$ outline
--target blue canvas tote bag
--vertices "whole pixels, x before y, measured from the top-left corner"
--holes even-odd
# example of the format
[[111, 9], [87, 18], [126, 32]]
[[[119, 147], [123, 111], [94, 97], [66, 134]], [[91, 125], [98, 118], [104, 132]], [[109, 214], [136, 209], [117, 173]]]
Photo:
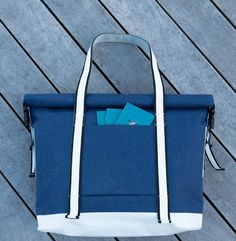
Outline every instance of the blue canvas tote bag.
[[[26, 94], [24, 100], [25, 117], [32, 136], [32, 176], [36, 168], [36, 177], [37, 195], [36, 208], [38, 224], [38, 230], [74, 236], [145, 236], [168, 235], [191, 230], [196, 230], [202, 228], [203, 196], [202, 177], [204, 150], [209, 138], [209, 132], [213, 118], [214, 103], [212, 95], [165, 95], [155, 57], [148, 43], [144, 40], [135, 36], [122, 34], [103, 34], [96, 37], [88, 51], [82, 74], [78, 86], [76, 94]], [[86, 90], [90, 73], [93, 47], [100, 42], [115, 42], [133, 44], [143, 49], [150, 57], [153, 78], [154, 94], [87, 94]], [[155, 119], [153, 124], [149, 126], [133, 125], [97, 125], [96, 112], [108, 108], [123, 108], [127, 102], [131, 103], [145, 110], [155, 114]]]

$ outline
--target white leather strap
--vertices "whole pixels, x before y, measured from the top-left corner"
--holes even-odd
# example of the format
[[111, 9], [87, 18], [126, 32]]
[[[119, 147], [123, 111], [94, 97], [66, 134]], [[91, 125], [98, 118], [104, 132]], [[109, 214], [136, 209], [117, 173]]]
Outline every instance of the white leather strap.
[[220, 166], [216, 160], [216, 158], [215, 158], [211, 149], [210, 139], [211, 137], [210, 131], [208, 129], [206, 136], [205, 151], [207, 157], [212, 166], [216, 169], [214, 170], [220, 171], [224, 171], [225, 169]]
[[88, 81], [92, 63], [92, 51], [94, 46], [98, 43], [105, 43], [109, 42], [113, 43], [117, 42], [122, 43], [133, 44], [138, 46], [148, 53], [151, 60], [151, 64], [153, 73], [153, 76], [155, 95], [156, 130], [157, 150], [158, 181], [159, 197], [158, 201], [159, 203], [158, 218], [160, 223], [169, 223], [170, 221], [169, 217], [168, 202], [167, 174], [166, 161], [165, 133], [164, 116], [164, 90], [163, 85], [157, 65], [156, 59], [148, 43], [144, 40], [136, 36], [125, 34], [102, 34], [96, 37], [91, 47], [89, 48], [81, 77], [78, 85], [77, 92], [75, 110], [75, 115], [74, 130], [72, 152], [71, 175], [70, 200], [70, 210], [66, 217], [69, 218], [79, 218], [79, 192], [80, 172], [80, 168], [83, 127], [83, 122], [85, 110], [85, 98]]
[[31, 113], [30, 108], [25, 106], [25, 112], [27, 112], [28, 120], [27, 122], [26, 120], [27, 125], [30, 129], [31, 139], [30, 152], [31, 150], [31, 164], [29, 177], [35, 177], [36, 167], [36, 150], [35, 137], [35, 133], [32, 123]]

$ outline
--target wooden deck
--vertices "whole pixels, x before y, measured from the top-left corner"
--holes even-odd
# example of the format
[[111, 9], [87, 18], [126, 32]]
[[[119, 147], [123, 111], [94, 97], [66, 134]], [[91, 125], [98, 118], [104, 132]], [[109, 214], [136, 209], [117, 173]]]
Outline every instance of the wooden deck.
[[[63, 93], [74, 92], [81, 72], [87, 50], [92, 40], [97, 34], [105, 32], [123, 32], [138, 35], [148, 40], [157, 56], [163, 80], [169, 93], [208, 93], [214, 95], [216, 107], [216, 122], [212, 140], [214, 153], [220, 164], [226, 168], [226, 172], [215, 172], [206, 160], [204, 188], [204, 223], [202, 231], [189, 232], [167, 237], [137, 238], [117, 238], [121, 241], [145, 240], [154, 241], [194, 241], [230, 241], [236, 240], [235, 230], [236, 222], [236, 168], [235, 164], [236, 148], [236, 0], [148, 0], [89, 0], [44, 0], [0, 0], [0, 7], [0, 112], [0, 194], [0, 241], [58, 240], [56, 241], [90, 240], [110, 241], [115, 238], [73, 238], [52, 234], [46, 234], [36, 231], [35, 204], [35, 180], [28, 177], [30, 165], [30, 154], [29, 149], [30, 135], [23, 123], [22, 101], [25, 93]], [[101, 93], [122, 92], [151, 92], [149, 61], [142, 52], [129, 46], [108, 46], [97, 47], [95, 62], [88, 91]]]

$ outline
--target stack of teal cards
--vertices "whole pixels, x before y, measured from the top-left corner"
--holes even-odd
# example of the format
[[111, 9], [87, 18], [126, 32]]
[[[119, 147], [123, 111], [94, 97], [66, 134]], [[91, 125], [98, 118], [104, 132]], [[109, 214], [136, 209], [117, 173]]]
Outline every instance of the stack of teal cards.
[[98, 125], [111, 125], [115, 124], [116, 120], [122, 111], [122, 109], [119, 109], [107, 108], [106, 111], [97, 111], [97, 121]]
[[108, 108], [104, 111], [97, 111], [97, 124], [100, 125], [141, 125], [146, 126], [151, 125], [153, 121], [155, 116], [151, 113], [144, 110], [136, 106], [129, 103], [127, 103], [123, 109], [118, 109]]

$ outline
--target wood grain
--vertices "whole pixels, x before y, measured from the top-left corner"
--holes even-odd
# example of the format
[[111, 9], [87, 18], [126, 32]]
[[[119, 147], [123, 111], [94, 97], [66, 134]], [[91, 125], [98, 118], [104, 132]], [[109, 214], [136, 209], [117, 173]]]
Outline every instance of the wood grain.
[[213, 167], [210, 164], [207, 158], [205, 158], [205, 168], [204, 187], [204, 191], [217, 207], [224, 215], [231, 224], [236, 228], [236, 212], [232, 211], [236, 205], [235, 206], [236, 194], [235, 188], [236, 178], [236, 167], [235, 163], [229, 155], [223, 150], [222, 146], [218, 143], [214, 137], [212, 137], [211, 140], [213, 153], [220, 164], [224, 166], [225, 170], [224, 172], [215, 171]]
[[[121, 92], [132, 93], [153, 92], [153, 89], [151, 79], [151, 71], [149, 62], [140, 51], [137, 51], [137, 48], [133, 46], [127, 46], [123, 44], [105, 44], [107, 45], [101, 44], [95, 49], [95, 54], [94, 59], [117, 87], [118, 85]], [[119, 33], [123, 31], [115, 22], [111, 17], [100, 5], [96, 0], [89, 1], [83, 0], [79, 2], [75, 0], [66, 1], [61, 1], [52, 0], [44, 2], [52, 9], [63, 23], [84, 48], [88, 49], [93, 39], [99, 34], [106, 32], [112, 32]]]
[[[13, 33], [33, 58], [43, 70], [52, 82], [63, 92], [75, 92], [75, 91], [83, 65], [85, 57], [84, 53], [81, 50], [61, 27], [53, 17], [39, 1], [27, 0], [18, 0], [20, 1], [9, 0], [1, 4], [0, 11], [2, 20]], [[94, 70], [91, 75], [90, 82], [90, 92], [95, 92], [102, 89], [106, 89], [107, 83], [101, 74], [96, 70]]]
[[161, 0], [157, 0], [166, 10], [204, 54], [209, 60], [218, 70], [235, 90], [236, 88], [236, 79], [235, 81], [236, 69], [234, 67], [236, 64], [236, 31], [225, 18], [214, 6], [210, 1], [202, 0], [197, 1], [191, 0], [187, 1], [183, 0], [176, 1], [172, 0], [168, 1]]
[[13, 106], [19, 115], [23, 117], [23, 108], [22, 108], [24, 93], [56, 93], [55, 89], [51, 85], [27, 56], [19, 47], [18, 45], [2, 25], [0, 25], [0, 54], [1, 58], [0, 65], [0, 91], [8, 100]]
[[[21, 202], [16, 195], [9, 186], [2, 176], [0, 174], [0, 191], [1, 193], [0, 212], [1, 217], [0, 222], [0, 228], [1, 240], [6, 241], [12, 241], [16, 240], [27, 241], [48, 241], [52, 239], [46, 234], [36, 231], [37, 224], [35, 218], [30, 214], [25, 206]], [[2, 101], [0, 104], [0, 108], [2, 111]]]
[[[1, 192], [0, 211], [1, 216], [0, 223], [0, 230], [1, 240], [7, 241], [20, 240], [51, 240], [46, 234], [40, 233], [36, 231], [37, 226], [35, 218], [31, 214], [18, 198], [4, 179], [0, 175], [0, 194]], [[19, 157], [24, 149], [18, 151], [18, 146], [13, 143], [16, 138], [15, 133], [17, 133], [18, 139], [21, 143], [21, 148], [28, 148], [27, 146], [28, 142], [27, 139], [22, 138], [22, 133], [26, 132], [24, 127], [17, 129], [17, 132], [13, 132], [16, 130], [16, 125], [12, 126], [5, 117], [5, 113], [8, 112], [8, 114], [13, 115], [11, 111], [7, 107], [1, 98], [0, 101], [0, 110], [2, 114], [0, 116], [0, 139], [2, 144], [0, 146], [0, 158], [1, 160], [0, 165], [1, 172], [2, 170], [5, 174], [3, 165], [7, 168], [12, 169], [7, 173], [11, 176], [15, 176], [15, 184], [20, 188], [22, 179], [21, 181], [17, 174], [20, 169], [25, 173], [29, 170], [23, 163], [19, 161], [26, 156], [26, 152], [24, 150], [24, 155]], [[28, 183], [28, 187], [26, 191], [33, 190], [35, 186], [29, 182], [33, 179], [28, 179], [26, 174], [26, 176]], [[14, 157], [16, 161], [14, 162], [12, 158], [7, 153], [12, 151], [15, 155]], [[4, 133], [4, 129], [8, 131], [8, 133]], [[13, 116], [13, 120], [16, 120], [15, 116]], [[8, 137], [13, 137], [13, 141], [11, 138]]]
[[182, 240], [186, 240], [190, 241], [194, 240], [209, 241], [223, 241], [221, 240], [234, 241], [235, 239], [235, 233], [226, 225], [222, 219], [220, 219], [212, 207], [205, 201], [204, 204], [204, 210], [203, 227], [201, 230], [192, 232], [186, 232], [179, 235]]
[[213, 0], [213, 1], [224, 13], [232, 22], [236, 27], [236, 2], [233, 0]]

